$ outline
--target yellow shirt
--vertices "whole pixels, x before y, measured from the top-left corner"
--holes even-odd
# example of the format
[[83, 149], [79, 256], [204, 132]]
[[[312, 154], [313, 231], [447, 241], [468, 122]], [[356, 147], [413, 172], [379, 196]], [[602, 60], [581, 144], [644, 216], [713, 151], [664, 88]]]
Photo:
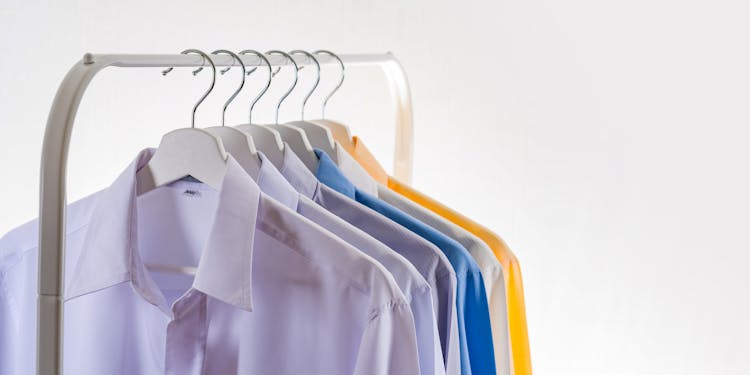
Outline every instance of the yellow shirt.
[[506, 244], [499, 236], [483, 226], [388, 175], [372, 154], [357, 137], [353, 137], [352, 147], [348, 145], [344, 148], [368, 171], [374, 179], [386, 185], [391, 189], [467, 230], [481, 239], [489, 246], [502, 265], [504, 272], [506, 289], [510, 343], [513, 370], [515, 375], [532, 375], [531, 365], [521, 270], [517, 259]]

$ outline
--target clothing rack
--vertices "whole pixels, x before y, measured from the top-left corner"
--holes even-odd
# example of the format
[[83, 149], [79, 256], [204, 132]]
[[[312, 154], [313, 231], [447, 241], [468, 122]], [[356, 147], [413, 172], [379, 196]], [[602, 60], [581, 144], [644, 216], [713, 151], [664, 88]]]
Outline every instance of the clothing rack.
[[[62, 374], [63, 326], [63, 305], [66, 184], [67, 157], [74, 120], [82, 97], [88, 85], [98, 72], [110, 66], [127, 68], [138, 67], [164, 68], [169, 67], [199, 67], [205, 64], [201, 56], [177, 54], [152, 55], [138, 54], [94, 54], [87, 53], [69, 71], [60, 85], [52, 105], [45, 131], [41, 163], [39, 231], [39, 263], [37, 357], [37, 374]], [[378, 54], [344, 54], [339, 56], [347, 68], [361, 66], [380, 67], [388, 79], [396, 113], [396, 128], [394, 166], [394, 175], [405, 182], [410, 182], [412, 169], [413, 124], [410, 92], [405, 72], [396, 58], [390, 53]], [[212, 59], [216, 66], [231, 66], [235, 62], [231, 56], [213, 54]], [[272, 66], [282, 66], [290, 64], [283, 56], [268, 55], [268, 59]], [[251, 55], [243, 55], [242, 60], [246, 66], [258, 66], [262, 64], [259, 58]], [[320, 65], [339, 63], [332, 56], [318, 56]], [[295, 57], [297, 65], [311, 65], [304, 57]]]

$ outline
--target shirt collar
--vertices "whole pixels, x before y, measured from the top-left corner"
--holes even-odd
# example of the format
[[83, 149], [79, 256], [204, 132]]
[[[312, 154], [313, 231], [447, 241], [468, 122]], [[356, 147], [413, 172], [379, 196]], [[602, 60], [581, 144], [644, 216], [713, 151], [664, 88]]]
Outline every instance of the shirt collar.
[[[141, 296], [164, 311], [170, 313], [162, 294], [150, 276], [140, 257], [137, 247], [136, 182], [136, 172], [147, 163], [154, 153], [152, 148], [141, 152], [111, 186], [103, 191], [92, 214], [81, 252], [66, 292], [66, 300], [125, 282], [130, 281]], [[228, 166], [218, 193], [218, 201], [214, 221], [208, 235], [207, 243], [202, 253], [193, 284], [193, 288], [219, 300], [245, 310], [252, 311], [252, 260], [254, 237], [261, 194], [259, 187], [244, 171], [240, 165], [230, 156], [227, 161]]]
[[[257, 179], [257, 183], [262, 191], [266, 194], [294, 211], [297, 210], [300, 194], [286, 179], [267, 158], [265, 155], [259, 152], [258, 153], [261, 163]], [[308, 171], [303, 164], [303, 170]], [[292, 153], [287, 151], [284, 155]], [[299, 162], [302, 163], [301, 159]]]
[[335, 149], [337, 164], [343, 175], [347, 177], [360, 191], [376, 196], [377, 196], [378, 184], [370, 175], [340, 144], [336, 143]]
[[315, 152], [319, 159], [319, 164], [316, 172], [316, 176], [320, 182], [349, 197], [354, 199], [358, 188], [346, 177], [342, 171], [328, 155], [323, 151], [319, 149], [315, 149]]
[[285, 145], [284, 151], [283, 164], [280, 170], [281, 173], [288, 182], [301, 194], [312, 200], [319, 190], [320, 183], [314, 174], [308, 169], [300, 158]]
[[[315, 174], [309, 171], [300, 158], [287, 147], [284, 148], [284, 164], [280, 170], [283, 176], [296, 190], [306, 197], [311, 198], [319, 191], [319, 183], [323, 182], [327, 185], [335, 184], [340, 181], [339, 185], [335, 189], [347, 196], [354, 197], [355, 188], [373, 195], [377, 195], [378, 183], [345, 151], [343, 146], [336, 142], [334, 149], [339, 163], [334, 162], [330, 155], [319, 149], [314, 149], [319, 161]], [[331, 174], [330, 178], [320, 179], [320, 173]], [[322, 162], [321, 155], [325, 155], [326, 162]]]
[[389, 181], [389, 176], [385, 170], [360, 138], [353, 136], [352, 139], [352, 145], [350, 153], [357, 162], [364, 167], [373, 178], [380, 183], [385, 184]]

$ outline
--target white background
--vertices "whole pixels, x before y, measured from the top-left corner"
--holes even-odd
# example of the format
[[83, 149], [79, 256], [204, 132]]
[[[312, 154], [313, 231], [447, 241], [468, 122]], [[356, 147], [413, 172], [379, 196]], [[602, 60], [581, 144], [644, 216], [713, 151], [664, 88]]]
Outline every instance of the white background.
[[[414, 186], [498, 231], [516, 251], [523, 269], [534, 370], [538, 374], [746, 374], [750, 372], [750, 306], [746, 289], [750, 282], [748, 139], [750, 91], [749, 12], [747, 1], [603, 0], [412, 1], [316, 1], [252, 2], [43, 1], [1, 0], [0, 5], [0, 163], [3, 185], [0, 197], [0, 233], [36, 216], [40, 146], [47, 113], [56, 89], [67, 69], [86, 52], [173, 53], [185, 48], [326, 49], [347, 53], [393, 51], [407, 69], [413, 93], [416, 129]], [[206, 85], [207, 74], [195, 79], [183, 68], [163, 78], [155, 69], [125, 70], [109, 69], [97, 77], [82, 103], [71, 147], [69, 196], [72, 200], [106, 186], [142, 147], [156, 145], [163, 132], [189, 124], [189, 108]], [[353, 69], [327, 111], [330, 117], [348, 123], [389, 167], [393, 142], [393, 117], [386, 84], [376, 70]], [[199, 114], [199, 125], [217, 124], [220, 105], [236, 83], [237, 75], [227, 74]], [[228, 112], [230, 123], [245, 122], [248, 90]], [[272, 121], [272, 97], [258, 105], [257, 122]], [[293, 120], [299, 108], [299, 91], [282, 113], [282, 120]], [[311, 100], [310, 117], [317, 117], [320, 100]], [[331, 87], [334, 71], [327, 71], [326, 87]], [[305, 70], [301, 82], [311, 82]]]

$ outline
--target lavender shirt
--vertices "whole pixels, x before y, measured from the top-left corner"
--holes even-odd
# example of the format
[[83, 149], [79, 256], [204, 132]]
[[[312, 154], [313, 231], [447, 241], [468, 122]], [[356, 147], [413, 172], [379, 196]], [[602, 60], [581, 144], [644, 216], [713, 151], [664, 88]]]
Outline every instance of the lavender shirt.
[[[136, 171], [150, 159], [153, 151], [145, 150], [107, 189], [69, 205], [67, 212], [64, 309], [64, 373], [69, 374], [335, 374], [415, 374], [420, 372], [414, 322], [409, 305], [391, 275], [381, 264], [265, 194], [231, 157], [219, 191], [196, 182], [178, 181], [136, 197]], [[36, 220], [10, 232], [0, 242], [0, 374], [34, 374], [36, 338], [37, 226]], [[147, 263], [196, 267], [195, 276], [161, 272]]]
[[436, 317], [442, 361], [447, 374], [460, 374], [458, 327], [456, 310], [456, 275], [446, 256], [433, 244], [384, 216], [354, 201], [325, 185], [321, 184], [313, 174], [293, 152], [285, 152], [281, 173], [300, 193], [308, 197], [332, 213], [361, 229], [387, 245], [410, 261], [425, 279], [431, 287], [434, 313]]

